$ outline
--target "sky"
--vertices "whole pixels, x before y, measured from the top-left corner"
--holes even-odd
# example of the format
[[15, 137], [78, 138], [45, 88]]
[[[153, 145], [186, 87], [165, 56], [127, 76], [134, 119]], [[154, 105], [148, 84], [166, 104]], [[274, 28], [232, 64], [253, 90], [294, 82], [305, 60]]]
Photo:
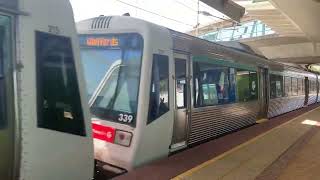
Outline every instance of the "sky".
[[[70, 0], [73, 7], [76, 22], [101, 15], [109, 16], [110, 15], [121, 15], [125, 13], [130, 13], [131, 16], [149, 21], [181, 32], [186, 32], [192, 30], [196, 26], [197, 22], [197, 0]], [[200, 27], [211, 23], [219, 20], [220, 19], [210, 16], [199, 15], [199, 19]], [[216, 16], [225, 18], [227, 18], [220, 13], [212, 8], [201, 2], [200, 3], [199, 10], [208, 12]], [[150, 12], [143, 11], [145, 10]]]

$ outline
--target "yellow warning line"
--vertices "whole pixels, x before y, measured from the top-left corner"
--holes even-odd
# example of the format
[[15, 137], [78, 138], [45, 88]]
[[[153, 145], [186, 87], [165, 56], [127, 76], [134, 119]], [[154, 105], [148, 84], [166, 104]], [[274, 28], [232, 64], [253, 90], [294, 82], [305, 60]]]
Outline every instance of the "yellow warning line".
[[211, 164], [236, 151], [240, 149], [245, 146], [250, 144], [262, 137], [270, 133], [275, 130], [284, 126], [305, 115], [305, 114], [310, 113], [316, 110], [320, 109], [320, 107], [319, 107], [304, 113], [292, 119], [287, 122], [269, 130], [253, 138], [248, 141], [237, 146], [216, 157], [201, 164], [179, 175], [174, 178], [171, 179], [174, 180], [182, 180], [184, 179], [203, 168]]
[[267, 122], [269, 120], [267, 119], [260, 119], [255, 122], [259, 124], [262, 123]]

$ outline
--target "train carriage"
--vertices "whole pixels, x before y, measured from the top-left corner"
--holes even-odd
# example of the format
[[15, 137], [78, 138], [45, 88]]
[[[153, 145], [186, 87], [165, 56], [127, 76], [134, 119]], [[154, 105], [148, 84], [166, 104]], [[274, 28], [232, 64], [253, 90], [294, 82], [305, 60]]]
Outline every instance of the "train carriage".
[[[308, 97], [308, 93], [306, 89], [308, 82], [308, 77], [312, 77], [316, 78], [316, 75], [293, 67], [283, 66], [284, 68], [280, 69], [278, 68], [274, 68], [270, 67], [269, 81], [270, 93], [268, 113], [268, 118], [270, 118], [292, 111], [314, 103], [315, 101], [311, 102]], [[312, 94], [312, 99], [316, 99], [316, 95]]]
[[[164, 157], [176, 151], [251, 125], [255, 124], [258, 119], [272, 117], [300, 108], [308, 104], [315, 103], [308, 98], [314, 99], [314, 90], [310, 95], [306, 90], [310, 79], [314, 80], [318, 76], [297, 68], [271, 61], [257, 55], [246, 49], [241, 50], [223, 45], [206, 41], [141, 20], [135, 18], [123, 16], [101, 16], [79, 22], [77, 25], [86, 80], [88, 85], [87, 89], [90, 99], [89, 103], [92, 117], [95, 152], [95, 158], [106, 167], [118, 167], [123, 170], [130, 170], [154, 160]], [[283, 109], [277, 107], [289, 105]]]
[[87, 100], [84, 92], [85, 88], [79, 59], [80, 57], [79, 46], [71, 6], [68, 0], [1, 0], [0, 7], [0, 180], [7, 180], [19, 179], [28, 180], [70, 180], [74, 179], [81, 180], [91, 179], [93, 175], [93, 152], [91, 131], [91, 123], [89, 119]]
[[318, 82], [318, 77], [319, 76], [311, 74], [313, 75], [308, 75], [306, 78], [306, 84], [307, 84], [306, 88], [308, 89], [307, 94], [307, 99], [308, 97], [307, 104], [310, 105], [316, 103], [318, 98], [318, 87], [317, 87], [318, 85], [317, 80]]

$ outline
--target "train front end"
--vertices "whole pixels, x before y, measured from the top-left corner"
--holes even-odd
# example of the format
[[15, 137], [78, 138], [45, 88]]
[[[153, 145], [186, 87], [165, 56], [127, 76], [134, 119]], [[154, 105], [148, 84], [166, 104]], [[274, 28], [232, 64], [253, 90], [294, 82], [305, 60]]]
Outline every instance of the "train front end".
[[[105, 169], [118, 172], [128, 171], [136, 167], [168, 154], [168, 148], [170, 144], [172, 133], [172, 123], [169, 118], [149, 124], [148, 119], [149, 102], [150, 88], [155, 89], [151, 85], [151, 75], [153, 51], [158, 51], [159, 48], [153, 47], [161, 44], [168, 49], [162, 52], [169, 54], [169, 44], [164, 44], [170, 41], [168, 34], [167, 34], [154, 25], [141, 20], [130, 17], [117, 16], [113, 17], [100, 16], [95, 18], [79, 22], [77, 25], [80, 42], [82, 60], [87, 86], [87, 92], [92, 119], [92, 126], [93, 130], [95, 158]], [[158, 31], [156, 38], [151, 34], [151, 28], [153, 33]], [[156, 45], [149, 42], [158, 41]], [[164, 133], [161, 138], [157, 135]]]
[[[81, 53], [87, 82], [87, 88], [89, 99], [89, 103], [92, 116], [92, 124], [95, 146], [95, 158], [103, 162], [107, 162], [118, 166], [127, 168], [128, 161], [128, 148], [131, 144], [133, 136], [133, 132], [136, 125], [139, 87], [141, 63], [143, 47], [143, 41], [141, 35], [134, 33], [127, 33], [123, 34], [110, 34], [80, 35], [80, 41], [82, 49]], [[117, 153], [113, 153], [112, 149], [117, 149]]]

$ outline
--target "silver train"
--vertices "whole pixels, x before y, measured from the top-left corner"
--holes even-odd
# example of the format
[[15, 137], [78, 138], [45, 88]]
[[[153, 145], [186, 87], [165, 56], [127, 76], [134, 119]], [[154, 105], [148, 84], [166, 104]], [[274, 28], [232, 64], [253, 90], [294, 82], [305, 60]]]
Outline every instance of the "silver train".
[[107, 166], [118, 167], [124, 170], [129, 170], [155, 160], [169, 155], [170, 153], [254, 124], [260, 119], [271, 118], [320, 101], [319, 95], [319, 80], [317, 75], [296, 67], [286, 65], [271, 61], [245, 50], [241, 50], [206, 41], [181, 33], [138, 19], [122, 16], [111, 17], [101, 16], [79, 22], [77, 26], [80, 40], [82, 61], [86, 78], [88, 95], [90, 99], [89, 103], [92, 116], [95, 158]]

